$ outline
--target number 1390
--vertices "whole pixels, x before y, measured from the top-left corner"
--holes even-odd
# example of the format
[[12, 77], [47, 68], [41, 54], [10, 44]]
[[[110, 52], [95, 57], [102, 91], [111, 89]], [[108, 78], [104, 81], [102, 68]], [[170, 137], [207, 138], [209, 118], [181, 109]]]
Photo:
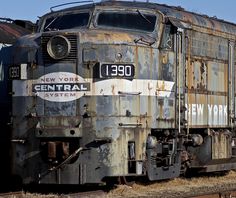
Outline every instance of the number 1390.
[[134, 66], [132, 65], [123, 65], [107, 64], [103, 64], [101, 67], [101, 77], [133, 77], [134, 75]]

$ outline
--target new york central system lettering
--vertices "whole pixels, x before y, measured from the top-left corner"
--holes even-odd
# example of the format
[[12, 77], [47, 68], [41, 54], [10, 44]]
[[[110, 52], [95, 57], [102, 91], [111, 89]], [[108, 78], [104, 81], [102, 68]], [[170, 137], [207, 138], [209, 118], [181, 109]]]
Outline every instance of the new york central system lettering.
[[221, 104], [196, 104], [192, 103], [194, 104], [186, 104], [186, 106], [187, 110], [185, 115], [186, 119], [190, 121], [190, 123], [195, 124], [204, 124], [202, 123], [209, 124], [227, 124], [228, 116], [228, 109], [227, 105]]
[[65, 92], [72, 91], [70, 92], [85, 91], [90, 91], [90, 84], [88, 83], [61, 83], [55, 84], [49, 83], [51, 84], [33, 84], [33, 92], [62, 92], [67, 91]]

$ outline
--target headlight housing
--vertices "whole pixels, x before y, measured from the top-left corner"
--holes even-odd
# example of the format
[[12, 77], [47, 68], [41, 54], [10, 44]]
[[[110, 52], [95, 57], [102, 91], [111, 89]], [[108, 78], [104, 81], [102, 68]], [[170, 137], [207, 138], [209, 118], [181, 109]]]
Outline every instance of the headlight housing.
[[68, 56], [70, 52], [71, 48], [71, 45], [69, 41], [66, 37], [59, 35], [53, 37], [48, 41], [47, 46], [47, 51], [51, 58], [58, 60], [58, 59], [62, 59]]

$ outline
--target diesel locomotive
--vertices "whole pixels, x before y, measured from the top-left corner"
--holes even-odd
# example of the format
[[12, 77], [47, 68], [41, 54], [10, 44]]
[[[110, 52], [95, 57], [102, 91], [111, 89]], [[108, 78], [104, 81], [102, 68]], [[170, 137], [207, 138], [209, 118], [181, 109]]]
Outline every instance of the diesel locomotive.
[[10, 141], [11, 131], [10, 133], [11, 127], [10, 122], [11, 114], [10, 116], [11, 108], [11, 95], [7, 94], [11, 91], [11, 81], [8, 81], [8, 68], [11, 62], [11, 54], [12, 44], [20, 37], [27, 34], [31, 33], [33, 29], [33, 24], [29, 21], [19, 20], [15, 20], [7, 18], [0, 18], [0, 91], [1, 89], [0, 96], [0, 107], [1, 111], [0, 116], [0, 155], [2, 158], [0, 165], [0, 192], [3, 188], [3, 186], [9, 178], [11, 170], [9, 164], [10, 166], [10, 148], [11, 144]]
[[114, 178], [145, 177], [152, 181], [174, 178], [191, 171], [204, 172], [226, 171], [236, 168], [235, 103], [236, 25], [216, 18], [186, 11], [182, 8], [147, 2], [104, 1], [96, 3], [90, 2], [59, 10], [57, 6], [49, 13], [39, 18], [37, 32], [20, 38], [12, 48], [12, 59], [8, 72], [12, 84], [11, 131], [11, 172], [22, 180], [23, 184], [35, 183], [44, 184], [97, 184], [108, 182]]

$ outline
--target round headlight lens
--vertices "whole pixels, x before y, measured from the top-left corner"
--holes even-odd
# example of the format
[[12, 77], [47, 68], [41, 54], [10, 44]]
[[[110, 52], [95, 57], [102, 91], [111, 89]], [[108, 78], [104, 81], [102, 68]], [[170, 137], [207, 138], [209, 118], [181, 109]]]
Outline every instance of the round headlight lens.
[[71, 48], [71, 45], [69, 41], [66, 37], [62, 36], [54, 36], [48, 41], [47, 46], [47, 50], [49, 55], [54, 59], [62, 59], [68, 56], [70, 52]]

